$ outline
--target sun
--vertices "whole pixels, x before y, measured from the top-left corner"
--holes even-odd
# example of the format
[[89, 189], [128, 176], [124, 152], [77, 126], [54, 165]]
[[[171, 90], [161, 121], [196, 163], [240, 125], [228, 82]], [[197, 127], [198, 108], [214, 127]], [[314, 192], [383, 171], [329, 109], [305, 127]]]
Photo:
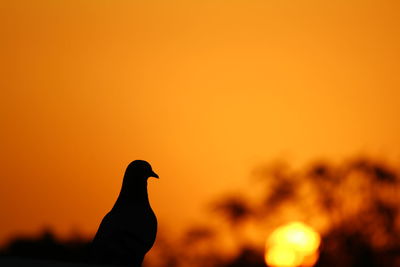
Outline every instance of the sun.
[[301, 222], [292, 222], [282, 226], [273, 231], [267, 241], [266, 248], [265, 259], [268, 266], [281, 267], [312, 266], [313, 266], [318, 258], [318, 250], [321, 240], [320, 235], [315, 230]]

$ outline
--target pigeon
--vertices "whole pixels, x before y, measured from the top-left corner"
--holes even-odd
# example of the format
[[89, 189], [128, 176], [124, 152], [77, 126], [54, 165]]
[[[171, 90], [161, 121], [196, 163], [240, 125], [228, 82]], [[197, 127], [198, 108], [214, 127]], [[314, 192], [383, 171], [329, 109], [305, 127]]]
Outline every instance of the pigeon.
[[143, 261], [145, 255], [152, 247], [155, 241], [157, 230], [157, 219], [149, 203], [147, 188], [147, 181], [149, 177], [160, 178], [153, 170], [151, 166], [148, 162], [141, 160], [135, 160], [128, 165], [123, 180], [122, 187], [116, 202], [110, 212], [105, 215], [92, 242], [90, 262], [94, 264], [140, 267]]

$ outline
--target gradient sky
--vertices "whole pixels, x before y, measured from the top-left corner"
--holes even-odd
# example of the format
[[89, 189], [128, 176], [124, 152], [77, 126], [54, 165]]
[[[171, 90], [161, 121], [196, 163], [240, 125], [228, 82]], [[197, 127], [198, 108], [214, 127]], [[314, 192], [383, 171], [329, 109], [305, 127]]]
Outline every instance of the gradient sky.
[[158, 216], [161, 227], [178, 231], [187, 223], [203, 216], [205, 203], [220, 193], [240, 188], [246, 184], [253, 168], [262, 163], [282, 157], [296, 164], [321, 157], [335, 160], [361, 153], [383, 156], [400, 162], [400, 125], [399, 121], [400, 91], [400, 2], [380, 0], [298, 1], [281, 0], [189, 1], [66, 0], [10, 1], [3, 0], [0, 4], [0, 190], [0, 241], [16, 233], [32, 233], [47, 225], [65, 235], [76, 229], [88, 234], [95, 232], [102, 217], [112, 206], [117, 196], [125, 167], [133, 159], [147, 159], [162, 179], [150, 181], [149, 189], [152, 205]]

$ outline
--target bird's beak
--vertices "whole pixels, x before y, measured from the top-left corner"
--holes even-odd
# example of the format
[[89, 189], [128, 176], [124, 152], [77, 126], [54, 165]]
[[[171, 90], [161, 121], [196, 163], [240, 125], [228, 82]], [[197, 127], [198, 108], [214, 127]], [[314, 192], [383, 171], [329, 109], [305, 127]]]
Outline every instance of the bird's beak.
[[149, 177], [153, 177], [158, 178], [160, 177], [153, 171], [152, 170], [149, 176]]

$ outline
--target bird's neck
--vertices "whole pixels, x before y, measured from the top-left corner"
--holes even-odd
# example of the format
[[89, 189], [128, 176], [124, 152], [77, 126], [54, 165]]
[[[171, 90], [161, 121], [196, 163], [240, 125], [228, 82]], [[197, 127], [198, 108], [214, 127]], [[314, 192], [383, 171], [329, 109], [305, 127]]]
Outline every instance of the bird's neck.
[[143, 180], [139, 181], [135, 181], [134, 183], [130, 182], [124, 181], [119, 195], [116, 203], [115, 206], [125, 206], [136, 205], [142, 203], [148, 203], [147, 181], [146, 180]]

